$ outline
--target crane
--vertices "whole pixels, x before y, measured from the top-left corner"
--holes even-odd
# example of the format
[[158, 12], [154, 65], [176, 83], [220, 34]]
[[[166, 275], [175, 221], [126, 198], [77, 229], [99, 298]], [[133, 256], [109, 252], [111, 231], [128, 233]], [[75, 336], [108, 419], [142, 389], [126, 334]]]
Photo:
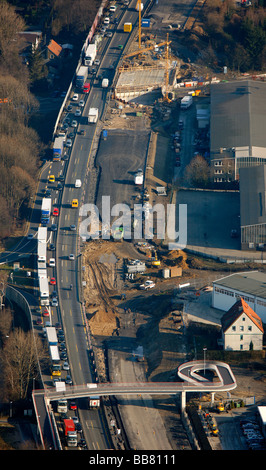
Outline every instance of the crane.
[[160, 47], [167, 44], [168, 45], [172, 42], [168, 40], [161, 43], [157, 44], [156, 44], [152, 46], [135, 51], [124, 56], [124, 59], [131, 57], [132, 57], [139, 54], [144, 53], [147, 51], [154, 49], [156, 47]]

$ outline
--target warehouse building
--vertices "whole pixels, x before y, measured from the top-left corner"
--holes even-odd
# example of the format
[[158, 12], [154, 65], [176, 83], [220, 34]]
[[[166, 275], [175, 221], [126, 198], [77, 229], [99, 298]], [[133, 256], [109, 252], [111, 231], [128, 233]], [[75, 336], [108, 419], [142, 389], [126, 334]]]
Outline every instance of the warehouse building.
[[262, 260], [263, 258], [263, 251], [266, 246], [266, 165], [260, 165], [250, 168], [241, 168], [239, 173], [240, 175], [240, 215], [241, 237], [241, 248], [245, 250], [250, 249], [252, 250], [257, 249], [262, 249]]
[[212, 84], [211, 88], [210, 131], [210, 160], [213, 176], [215, 182], [225, 182], [239, 179], [239, 168], [245, 167], [249, 167], [260, 164], [266, 163], [266, 83], [254, 80], [232, 81], [234, 82]]
[[266, 323], [266, 274], [258, 271], [250, 271], [230, 275], [217, 280], [213, 282], [212, 302], [212, 306], [217, 309], [227, 312], [236, 302], [242, 298], [261, 319], [263, 323]]

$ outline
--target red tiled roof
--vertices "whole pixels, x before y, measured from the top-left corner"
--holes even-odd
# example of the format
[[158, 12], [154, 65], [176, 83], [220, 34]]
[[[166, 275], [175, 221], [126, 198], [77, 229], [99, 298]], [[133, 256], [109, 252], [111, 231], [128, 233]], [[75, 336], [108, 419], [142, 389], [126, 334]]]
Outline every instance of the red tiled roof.
[[243, 299], [242, 298], [236, 302], [228, 311], [228, 312], [224, 314], [221, 320], [223, 329], [225, 331], [235, 322], [240, 315], [244, 312], [259, 329], [263, 332], [264, 332], [263, 325], [261, 319]]
[[53, 40], [51, 40], [48, 46], [48, 48], [54, 55], [59, 56], [62, 50], [62, 47]]

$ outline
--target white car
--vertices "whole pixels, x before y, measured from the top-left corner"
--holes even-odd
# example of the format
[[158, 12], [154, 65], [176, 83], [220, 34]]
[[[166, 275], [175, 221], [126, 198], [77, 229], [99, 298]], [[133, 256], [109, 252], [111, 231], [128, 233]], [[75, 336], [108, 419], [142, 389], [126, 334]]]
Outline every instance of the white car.
[[74, 260], [75, 258], [74, 254], [69, 254], [69, 260]]
[[50, 258], [49, 261], [49, 266], [51, 267], [55, 267], [55, 258]]
[[96, 65], [100, 65], [100, 60], [99, 59], [95, 59], [94, 64], [94, 65], [98, 66]]
[[80, 100], [79, 103], [79, 107], [84, 107], [85, 105], [85, 101], [84, 100]]
[[78, 124], [76, 120], [73, 120], [71, 124], [72, 127], [77, 127]]
[[72, 98], [73, 101], [78, 101], [79, 97], [79, 95], [78, 94], [74, 94]]
[[71, 139], [67, 139], [66, 143], [66, 147], [71, 147], [72, 145], [72, 140]]
[[110, 18], [109, 17], [105, 17], [103, 22], [105, 26], [106, 25], [109, 25], [110, 21]]
[[64, 362], [63, 366], [63, 370], [70, 370], [70, 368], [68, 362], [66, 362], [68, 361]]
[[109, 10], [111, 12], [115, 12], [117, 8], [115, 5], [114, 5], [110, 7]]
[[58, 306], [58, 302], [57, 298], [52, 298], [51, 304], [53, 307], [57, 307]]
[[81, 116], [81, 111], [78, 107], [75, 112], [75, 116], [78, 116], [76, 117]]
[[140, 289], [143, 290], [151, 289], [151, 288], [155, 287], [155, 283], [153, 281], [147, 280], [144, 284], [140, 285]]

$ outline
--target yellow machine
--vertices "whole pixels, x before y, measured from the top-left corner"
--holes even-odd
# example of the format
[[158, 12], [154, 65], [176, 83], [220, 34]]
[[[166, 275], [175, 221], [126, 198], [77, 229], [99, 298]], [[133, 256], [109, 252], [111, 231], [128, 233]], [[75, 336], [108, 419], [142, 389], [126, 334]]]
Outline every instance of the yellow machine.
[[72, 208], [78, 207], [78, 199], [73, 199], [72, 202]]

